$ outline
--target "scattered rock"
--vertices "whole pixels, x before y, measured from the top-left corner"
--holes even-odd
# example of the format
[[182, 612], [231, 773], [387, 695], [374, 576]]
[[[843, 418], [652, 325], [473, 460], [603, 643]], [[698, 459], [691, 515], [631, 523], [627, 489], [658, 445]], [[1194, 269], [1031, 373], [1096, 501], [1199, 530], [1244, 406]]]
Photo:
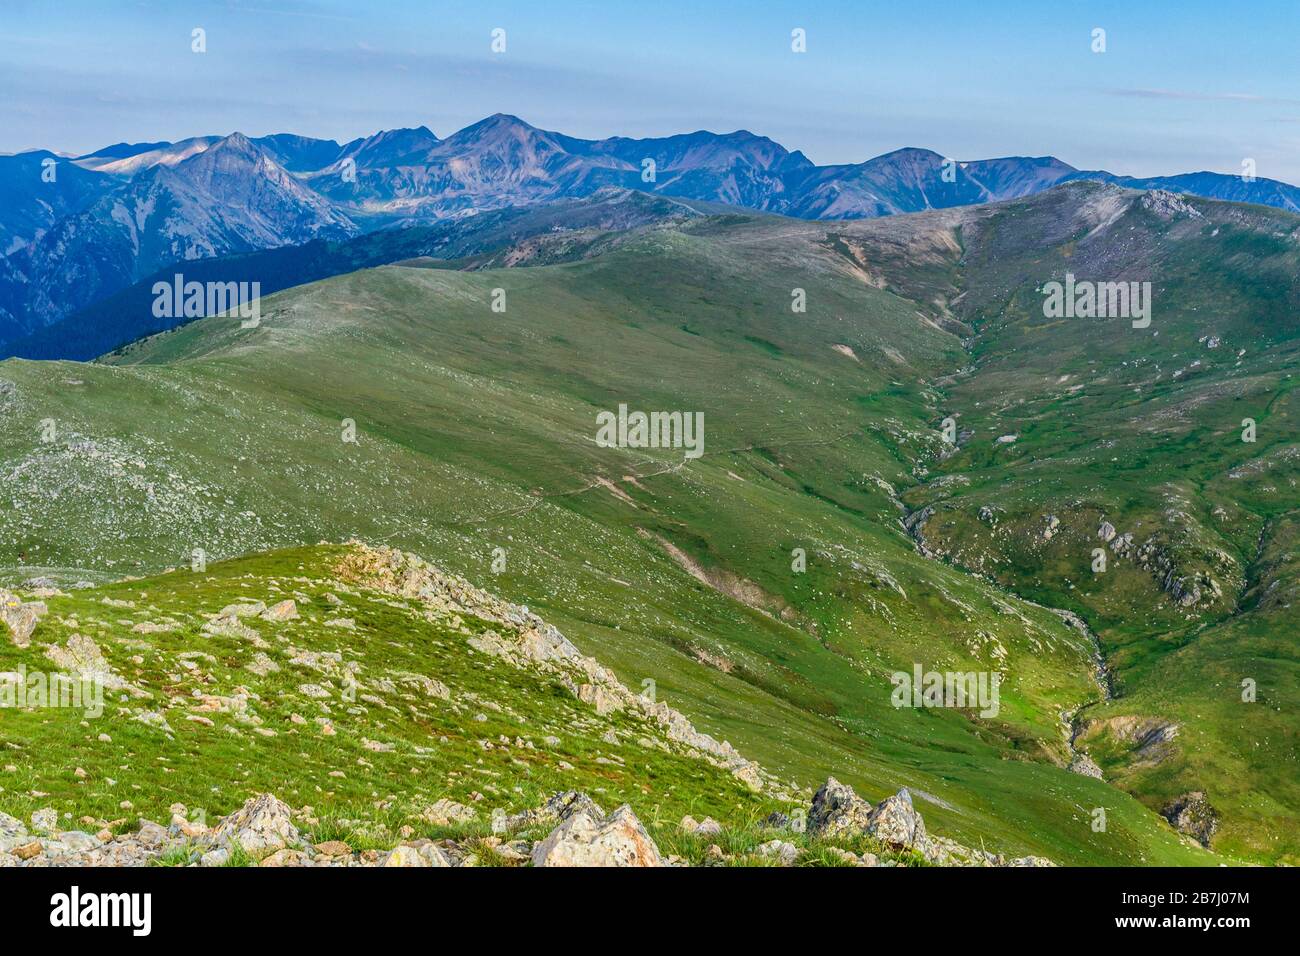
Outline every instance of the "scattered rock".
[[694, 832], [700, 836], [715, 836], [722, 834], [722, 825], [711, 817], [707, 817], [700, 822]]
[[758, 846], [758, 854], [764, 857], [775, 858], [784, 866], [792, 866], [797, 860], [799, 853], [798, 848], [791, 843], [779, 840], [773, 840]]
[[248, 800], [239, 810], [222, 820], [212, 837], [212, 842], [219, 846], [228, 846], [236, 842], [250, 856], [259, 857], [301, 841], [297, 828], [292, 824], [290, 808], [271, 794], [264, 793]]
[[314, 848], [319, 855], [333, 857], [350, 856], [352, 852], [351, 847], [347, 844], [341, 841], [326, 841], [316, 844]]
[[1210, 804], [1204, 791], [1194, 791], [1179, 796], [1164, 807], [1160, 812], [1177, 830], [1192, 837], [1208, 849], [1212, 838], [1218, 827], [1218, 814]]
[[871, 804], [858, 796], [852, 788], [841, 783], [831, 776], [826, 781], [814, 796], [807, 824], [809, 834], [826, 836], [842, 833], [856, 833], [866, 829], [872, 810]]
[[871, 812], [866, 829], [867, 833], [894, 849], [909, 849], [924, 853], [928, 845], [925, 827], [921, 816], [915, 809], [909, 792], [905, 787], [895, 795], [881, 802]]
[[299, 617], [296, 602], [289, 598], [274, 605], [260, 613], [261, 619], [272, 622], [278, 622], [296, 619]]
[[8, 626], [12, 642], [21, 649], [29, 646], [31, 636], [39, 619], [47, 613], [47, 607], [44, 602], [24, 602], [9, 591], [0, 588], [0, 619]]
[[447, 826], [472, 821], [478, 815], [474, 809], [443, 797], [424, 810], [420, 817], [426, 821], [441, 826]]
[[543, 841], [533, 849], [532, 858], [534, 866], [561, 867], [656, 867], [662, 865], [659, 850], [628, 805], [622, 805], [602, 821], [583, 811], [576, 812], [563, 822]]
[[266, 604], [260, 601], [253, 602], [243, 602], [229, 605], [225, 607], [217, 614], [217, 618], [236, 619], [260, 615], [266, 611]]
[[308, 858], [305, 852], [289, 848], [285, 848], [277, 851], [262, 859], [258, 865], [262, 867], [295, 867], [307, 865]]
[[105, 659], [100, 648], [92, 638], [78, 634], [68, 636], [65, 645], [52, 644], [46, 651], [46, 657], [52, 661], [59, 667], [84, 680], [97, 681], [106, 689], [117, 690], [125, 688], [127, 684], [112, 668]]
[[1074, 756], [1069, 765], [1069, 770], [1075, 773], [1100, 780], [1103, 779], [1103, 773], [1101, 769], [1088, 754], [1079, 753]]

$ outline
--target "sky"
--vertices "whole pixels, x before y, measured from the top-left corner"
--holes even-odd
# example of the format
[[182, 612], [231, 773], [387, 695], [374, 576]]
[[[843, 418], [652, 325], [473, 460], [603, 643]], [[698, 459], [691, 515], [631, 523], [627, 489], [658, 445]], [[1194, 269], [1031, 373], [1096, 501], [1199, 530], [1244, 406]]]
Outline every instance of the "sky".
[[[924, 147], [963, 160], [1015, 155], [1054, 155], [1077, 167], [1140, 176], [1207, 170], [1237, 174], [1248, 157], [1259, 175], [1300, 184], [1300, 0], [1124, 0], [980, 0], [771, 2], [720, 0], [531, 0], [527, 2], [387, 0], [0, 0], [0, 153], [42, 148], [79, 155], [111, 143], [178, 139], [203, 134], [290, 132], [344, 141], [386, 128], [426, 125], [442, 137], [495, 112], [513, 113], [536, 126], [586, 138], [745, 129], [771, 138], [821, 164], [859, 162], [902, 146]], [[791, 51], [791, 30], [805, 30], [806, 53]], [[192, 52], [194, 29], [206, 31], [206, 53]], [[505, 30], [505, 52], [491, 50], [495, 29]], [[1093, 52], [1096, 29], [1105, 30], [1105, 52]]]

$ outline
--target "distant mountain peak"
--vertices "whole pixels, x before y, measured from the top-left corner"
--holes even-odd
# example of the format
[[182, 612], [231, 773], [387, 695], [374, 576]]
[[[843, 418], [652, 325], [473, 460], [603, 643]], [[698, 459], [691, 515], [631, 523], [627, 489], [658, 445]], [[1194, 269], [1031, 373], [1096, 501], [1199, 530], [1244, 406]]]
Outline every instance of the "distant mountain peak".
[[512, 114], [497, 113], [457, 131], [446, 141], [473, 142], [498, 141], [508, 139], [525, 139], [547, 134]]
[[266, 154], [243, 133], [236, 131], [212, 144], [206, 152], [213, 154], [224, 152], [236, 152], [248, 156], [255, 156], [260, 157]]
[[538, 129], [515, 115], [501, 112], [497, 112], [474, 124], [474, 126], [507, 126], [520, 127], [532, 130]]

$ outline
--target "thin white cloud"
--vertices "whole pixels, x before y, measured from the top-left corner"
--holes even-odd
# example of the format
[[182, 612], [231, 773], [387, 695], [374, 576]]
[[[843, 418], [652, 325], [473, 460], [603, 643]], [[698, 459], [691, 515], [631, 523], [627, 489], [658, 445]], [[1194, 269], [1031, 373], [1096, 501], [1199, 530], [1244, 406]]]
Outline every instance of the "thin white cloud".
[[1108, 91], [1111, 95], [1138, 98], [1201, 101], [1222, 101], [1279, 104], [1300, 104], [1300, 99], [1267, 96], [1247, 93], [1223, 92], [1209, 92], [1163, 89], [1133, 88], [1131, 89], [1116, 89]]

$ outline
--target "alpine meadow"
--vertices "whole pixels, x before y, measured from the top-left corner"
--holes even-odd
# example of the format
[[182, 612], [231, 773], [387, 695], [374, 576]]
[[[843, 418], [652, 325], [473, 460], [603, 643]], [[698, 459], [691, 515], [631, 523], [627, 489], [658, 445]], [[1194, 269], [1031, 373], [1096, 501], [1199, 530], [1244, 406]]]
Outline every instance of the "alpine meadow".
[[[999, 136], [1067, 154], [960, 160], [910, 144], [917, 135], [978, 155], [988, 135], [921, 95], [796, 114], [790, 102], [858, 75], [838, 30], [870, 30], [856, 10], [756, 6], [708, 69], [695, 56], [716, 13], [681, 9], [680, 74], [648, 101], [614, 51], [641, 49], [622, 29], [673, 41], [635, 13], [498, 4], [420, 47], [432, 14], [398, 1], [363, 16], [334, 0], [265, 3], [266, 10], [188, 1], [164, 8], [106, 4], [84, 12], [107, 33], [94, 42], [33, 4], [7, 13], [5, 73], [50, 64], [47, 93], [14, 77], [0, 184], [0, 867], [691, 867], [998, 868], [1285, 867], [1300, 863], [1300, 608], [1300, 191], [1273, 157], [1297, 142], [1263, 116], [1296, 111], [1260, 71], [1251, 95], [1174, 94], [1196, 76], [1129, 53], [1176, 42], [1107, 6], [1025, 27], [1055, 53], [1024, 52], [1021, 99], [1004, 100], [1004, 63], [953, 96], [996, 117]], [[807, 131], [808, 155], [758, 133], [681, 132], [729, 109], [724, 67], [790, 86], [735, 95], [734, 110], [794, 141]], [[1111, 103], [1089, 144], [1036, 115], [1037, 104], [1092, 101]], [[83, 55], [116, 98], [93, 122], [65, 102], [89, 80], [61, 59]], [[1174, 160], [1199, 109], [1218, 173]], [[333, 93], [310, 49], [331, 50], [358, 88]], [[950, 887], [991, 903], [1016, 883], [993, 874]], [[888, 900], [917, 886], [901, 871], [868, 884]], [[100, 63], [109, 39], [140, 51], [141, 65]], [[1127, 911], [1095, 887], [1085, 896], [1103, 921]], [[962, 42], [957, 20], [938, 31], [934, 57]], [[573, 134], [539, 127], [487, 104], [525, 109]], [[579, 96], [569, 69], [608, 79]], [[1181, 16], [1204, 27], [1215, 14], [1195, 3]], [[1010, 31], [1012, 0], [988, 22]], [[399, 112], [415, 125], [370, 131]]]

